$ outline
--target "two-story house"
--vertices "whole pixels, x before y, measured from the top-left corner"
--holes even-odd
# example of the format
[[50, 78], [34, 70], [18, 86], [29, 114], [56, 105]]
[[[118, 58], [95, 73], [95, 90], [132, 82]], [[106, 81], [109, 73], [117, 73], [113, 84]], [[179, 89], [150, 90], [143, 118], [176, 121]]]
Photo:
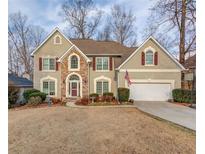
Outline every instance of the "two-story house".
[[[137, 100], [168, 100], [171, 96], [172, 89], [181, 87], [181, 71], [185, 69], [177, 60], [152, 37], [149, 38], [137, 48], [129, 48], [113, 41], [97, 41], [90, 39], [69, 39], [56, 27], [45, 40], [33, 51], [32, 55], [34, 58], [34, 88], [41, 90], [51, 96], [64, 99], [69, 98], [77, 98], [87, 96], [91, 93], [103, 94], [105, 92], [113, 92], [116, 97], [117, 95], [117, 87], [126, 87], [130, 89], [130, 98]], [[128, 85], [125, 77], [126, 70], [128, 73], [131, 81], [131, 85]]]

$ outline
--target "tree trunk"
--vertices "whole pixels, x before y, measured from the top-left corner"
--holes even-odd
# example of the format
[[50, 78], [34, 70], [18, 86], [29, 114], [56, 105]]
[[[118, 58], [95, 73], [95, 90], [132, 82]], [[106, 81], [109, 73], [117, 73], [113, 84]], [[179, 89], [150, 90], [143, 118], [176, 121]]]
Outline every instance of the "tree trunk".
[[181, 21], [180, 36], [180, 62], [183, 66], [184, 65], [185, 59], [185, 26], [186, 10], [186, 0], [182, 0], [182, 12]]
[[[182, 65], [184, 65], [185, 61], [185, 26], [186, 10], [186, 0], [182, 0], [182, 10], [181, 19], [180, 34], [180, 43], [179, 47], [180, 53], [179, 60]], [[183, 89], [184, 87], [184, 76], [183, 71], [181, 77], [182, 84], [181, 85]]]

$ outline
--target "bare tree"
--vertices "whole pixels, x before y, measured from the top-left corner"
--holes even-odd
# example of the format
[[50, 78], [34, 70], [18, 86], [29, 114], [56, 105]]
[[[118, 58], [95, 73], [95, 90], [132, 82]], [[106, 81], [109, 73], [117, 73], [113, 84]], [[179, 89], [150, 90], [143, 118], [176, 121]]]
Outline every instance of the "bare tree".
[[181, 64], [184, 64], [185, 60], [185, 55], [189, 52], [194, 50], [195, 48], [196, 41], [195, 26], [196, 16], [195, 18], [196, 8], [195, 0], [158, 0], [151, 10], [151, 14], [149, 18], [148, 19], [148, 26], [146, 30], [144, 31], [146, 32], [145, 36], [151, 35], [155, 35], [155, 37], [163, 42], [163, 37], [165, 38], [170, 35], [169, 44], [167, 41], [166, 46], [169, 47], [169, 45], [167, 44], [178, 45], [179, 56], [179, 60]]
[[71, 37], [80, 38], [84, 39], [87, 38], [91, 38], [95, 33], [100, 22], [102, 12], [96, 9], [92, 0], [66, 0], [62, 5], [62, 15], [69, 24], [73, 32]]
[[41, 27], [39, 26], [38, 26], [34, 25], [36, 26], [31, 26], [31, 35], [33, 46], [34, 47], [35, 47], [39, 46], [42, 41], [44, 38], [46, 34], [45, 30]]
[[110, 25], [105, 25], [105, 26], [102, 31], [98, 32], [98, 34], [97, 39], [100, 40], [107, 41], [112, 40], [111, 35], [111, 29]]
[[111, 14], [109, 18], [109, 25], [111, 26], [111, 30], [113, 34], [113, 39], [117, 41], [121, 44], [124, 45], [128, 44], [132, 45], [135, 44], [136, 46], [136, 32], [135, 34], [136, 29], [134, 29], [135, 16], [134, 15], [131, 10], [126, 9], [122, 6], [118, 5], [114, 5], [111, 9]]
[[43, 30], [34, 26], [28, 24], [27, 20], [27, 16], [23, 15], [20, 12], [9, 15], [9, 24], [8, 28], [9, 40], [9, 72], [15, 73], [17, 75], [21, 75], [25, 73], [29, 74], [30, 78], [32, 78], [33, 70], [33, 60], [31, 56], [30, 57], [31, 52], [42, 40]]
[[20, 68], [20, 62], [16, 52], [15, 51], [14, 47], [11, 41], [12, 40], [8, 40], [8, 69], [9, 73], [10, 73], [14, 74], [18, 76], [23, 72], [21, 72], [22, 70]]

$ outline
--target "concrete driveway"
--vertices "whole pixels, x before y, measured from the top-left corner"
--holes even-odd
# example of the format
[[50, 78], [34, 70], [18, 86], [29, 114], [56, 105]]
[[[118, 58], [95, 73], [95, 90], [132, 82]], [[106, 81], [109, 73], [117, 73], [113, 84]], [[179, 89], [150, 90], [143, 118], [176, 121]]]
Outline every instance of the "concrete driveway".
[[179, 105], [173, 104], [168, 102], [152, 101], [137, 101], [134, 103], [137, 108], [145, 112], [161, 118], [172, 122], [188, 128], [194, 130], [196, 130], [196, 110], [191, 108]]

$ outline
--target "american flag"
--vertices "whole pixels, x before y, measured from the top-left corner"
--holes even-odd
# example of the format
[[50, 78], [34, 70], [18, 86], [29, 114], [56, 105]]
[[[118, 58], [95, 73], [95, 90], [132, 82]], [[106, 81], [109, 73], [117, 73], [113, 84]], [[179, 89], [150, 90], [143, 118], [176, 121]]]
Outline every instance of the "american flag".
[[125, 81], [126, 79], [129, 87], [131, 84], [131, 83], [127, 69], [125, 75]]

